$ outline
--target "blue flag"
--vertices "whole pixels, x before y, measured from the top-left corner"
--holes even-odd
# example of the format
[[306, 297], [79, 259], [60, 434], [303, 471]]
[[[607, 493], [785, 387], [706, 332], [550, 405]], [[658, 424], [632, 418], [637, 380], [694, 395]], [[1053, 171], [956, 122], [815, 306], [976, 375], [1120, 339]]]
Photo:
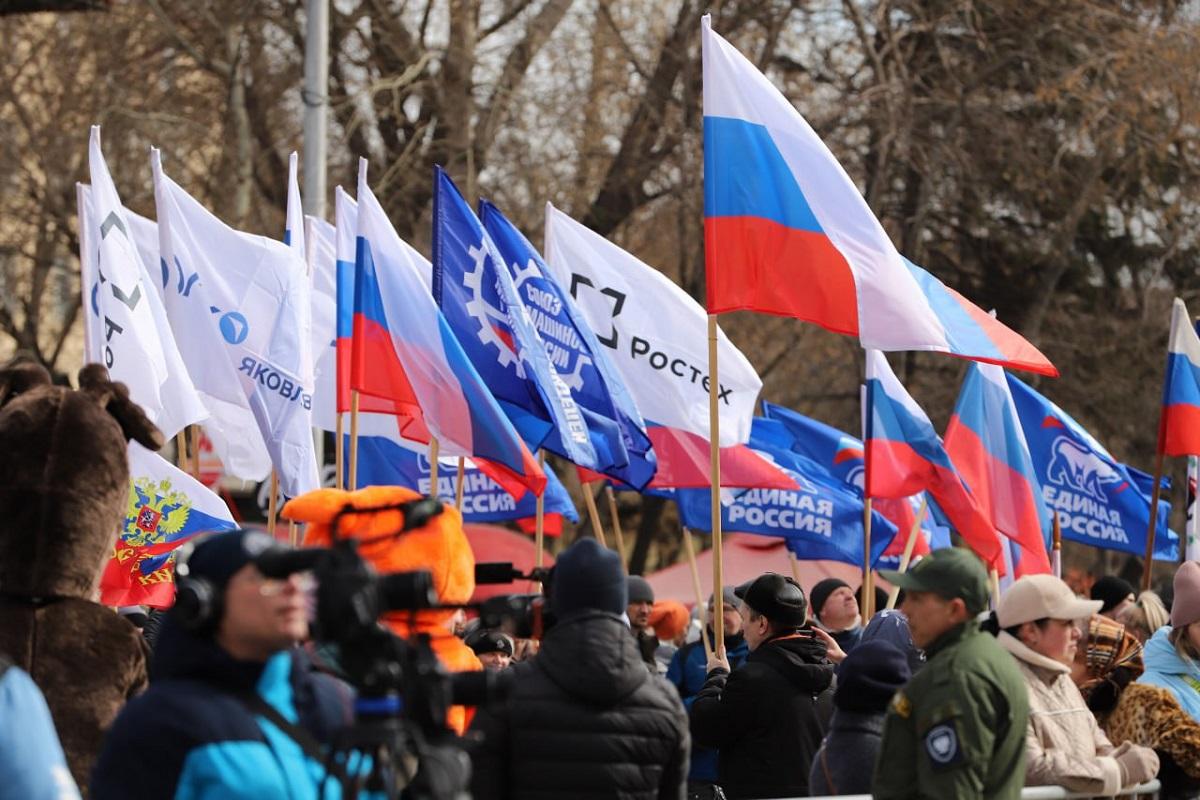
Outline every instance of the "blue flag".
[[599, 472], [638, 489], [643, 489], [656, 474], [657, 465], [645, 424], [627, 388], [569, 294], [552, 278], [542, 257], [514, 225], [491, 203], [480, 200], [480, 217], [499, 254], [556, 370], [584, 415], [598, 456]]
[[[358, 462], [358, 485], [362, 487], [374, 485], [396, 485], [408, 487], [424, 494], [431, 494], [431, 470], [427, 453], [415, 451], [385, 437], [359, 437]], [[536, 497], [528, 492], [518, 501], [499, 484], [469, 462], [464, 471], [463, 517], [466, 522], [501, 522], [536, 516]], [[544, 510], [546, 514], [560, 514], [575, 523], [579, 520], [578, 514], [564, 486], [551, 469], [545, 467], [547, 481], [544, 496]], [[437, 495], [450, 504], [455, 501], [457, 474], [456, 459], [442, 459], [439, 471]], [[349, 436], [344, 447], [349, 451]]]
[[[762, 418], [754, 418], [748, 446], [761, 456], [771, 461], [800, 485], [800, 490], [754, 489], [722, 493], [722, 530], [783, 537], [797, 558], [808, 560], [834, 560], [861, 566], [863, 562], [863, 498], [860, 492], [826, 471], [814, 461], [783, 446], [792, 439], [781, 423]], [[710, 530], [710, 490], [680, 489], [675, 494], [683, 526], [702, 531]], [[880, 514], [872, 512], [871, 563], [875, 564], [897, 533], [897, 527]]]
[[[1063, 539], [1144, 556], [1149, 519], [1151, 479], [1135, 476], [1130, 468], [1119, 462], [1087, 431], [1055, 404], [1009, 373], [1007, 379], [1046, 505], [1057, 513]], [[1166, 519], [1170, 504], [1160, 503], [1154, 557], [1161, 560], [1178, 560], [1180, 538], [1166, 527]]]
[[598, 457], [585, 417], [553, 364], [497, 250], [473, 211], [441, 168], [434, 167], [432, 294], [470, 361], [530, 449], [542, 447], [586, 468], [597, 469]]
[[[814, 461], [828, 472], [861, 491], [865, 485], [864, 445], [861, 440], [829, 425], [782, 406], [763, 401], [763, 413], [766, 418], [782, 425], [791, 438], [787, 448]], [[940, 511], [933, 499], [927, 497], [928, 510], [921, 523], [931, 550], [951, 546], [950, 527], [936, 516]], [[910, 514], [900, 515], [886, 512], [897, 507], [889, 503], [880, 505], [879, 509], [895, 524], [901, 526], [905, 537], [919, 508], [919, 495], [903, 501], [913, 506]], [[885, 567], [898, 566], [899, 556], [892, 547], [880, 563]], [[779, 437], [781, 447], [784, 440]], [[899, 549], [904, 550], [901, 542]]]

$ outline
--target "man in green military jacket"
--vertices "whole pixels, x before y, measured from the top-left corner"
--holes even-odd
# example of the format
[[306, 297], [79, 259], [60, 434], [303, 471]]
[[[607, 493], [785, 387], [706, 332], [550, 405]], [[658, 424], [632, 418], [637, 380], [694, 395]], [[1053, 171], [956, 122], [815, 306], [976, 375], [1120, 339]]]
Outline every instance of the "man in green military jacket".
[[1027, 690], [1014, 661], [974, 618], [988, 606], [988, 580], [981, 561], [967, 549], [951, 548], [934, 551], [905, 574], [884, 570], [879, 574], [907, 592], [901, 608], [908, 618], [914, 643], [925, 650], [928, 662], [894, 698], [887, 714], [872, 790], [874, 798], [1019, 798], [1025, 774], [1025, 739], [1029, 708]]

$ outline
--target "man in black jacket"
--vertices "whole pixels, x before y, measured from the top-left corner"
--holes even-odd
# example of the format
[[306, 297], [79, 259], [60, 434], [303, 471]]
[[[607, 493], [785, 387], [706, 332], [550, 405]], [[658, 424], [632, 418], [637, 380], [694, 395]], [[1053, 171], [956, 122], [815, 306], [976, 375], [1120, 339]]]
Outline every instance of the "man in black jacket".
[[742, 601], [743, 634], [751, 651], [742, 666], [731, 674], [723, 651], [709, 659], [707, 681], [690, 710], [691, 733], [698, 744], [719, 749], [718, 781], [730, 799], [804, 796], [808, 795], [808, 767], [819, 747], [831, 710], [833, 666], [826, 657], [826, 647], [805, 624], [807, 603], [803, 591], [793, 579], [768, 572], [734, 591]]
[[627, 587], [619, 556], [590, 539], [582, 539], [561, 554], [550, 581], [550, 606], [558, 621], [547, 633], [536, 656], [511, 668], [513, 691], [504, 701], [478, 710], [467, 737], [474, 740], [472, 795], [477, 800], [496, 798], [628, 798], [684, 800], [690, 743], [686, 716], [676, 690], [664, 679], [650, 674], [640, 658], [633, 634], [620, 616], [626, 611]]

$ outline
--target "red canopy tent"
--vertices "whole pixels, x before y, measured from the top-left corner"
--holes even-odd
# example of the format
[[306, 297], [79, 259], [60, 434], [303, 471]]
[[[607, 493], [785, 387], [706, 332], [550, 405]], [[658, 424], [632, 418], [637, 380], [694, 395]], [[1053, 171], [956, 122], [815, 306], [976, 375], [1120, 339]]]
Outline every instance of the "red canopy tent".
[[[744, 533], [728, 533], [723, 536], [723, 574], [726, 585], [735, 586], [767, 572], [775, 572], [789, 576], [793, 574], [783, 539]], [[677, 599], [690, 607], [696, 603], [695, 591], [689, 565], [686, 560], [646, 576], [658, 599]], [[829, 561], [805, 561], [798, 561], [801, 586], [807, 594], [818, 581], [831, 576], [844, 580], [853, 587], [858, 587], [861, 582], [861, 570], [844, 563]], [[713, 574], [711, 549], [697, 554], [697, 561], [702, 591], [706, 601], [711, 591]]]

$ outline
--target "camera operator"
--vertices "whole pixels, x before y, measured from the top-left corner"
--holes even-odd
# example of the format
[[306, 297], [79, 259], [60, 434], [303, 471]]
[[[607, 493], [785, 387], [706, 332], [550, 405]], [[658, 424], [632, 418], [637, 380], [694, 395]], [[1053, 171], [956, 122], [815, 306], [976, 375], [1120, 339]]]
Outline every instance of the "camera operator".
[[323, 749], [351, 717], [350, 690], [332, 677], [315, 673], [296, 643], [309, 635], [302, 574], [275, 581], [264, 577], [253, 561], [267, 550], [284, 547], [262, 532], [239, 530], [207, 535], [180, 558], [176, 604], [164, 622], [153, 654], [151, 687], [123, 708], [109, 732], [92, 779], [91, 796], [97, 800], [112, 798], [254, 798], [285, 797], [307, 799], [339, 796], [336, 779], [324, 783]]
[[686, 716], [676, 690], [662, 678], [648, 673], [633, 635], [621, 617], [627, 606], [626, 581], [619, 556], [590, 539], [581, 539], [560, 555], [550, 581], [550, 609], [558, 621], [545, 635], [538, 655], [511, 668], [513, 692], [502, 702], [480, 708], [469, 731], [474, 742], [472, 792], [474, 798], [577, 797], [684, 798], [689, 746]]

